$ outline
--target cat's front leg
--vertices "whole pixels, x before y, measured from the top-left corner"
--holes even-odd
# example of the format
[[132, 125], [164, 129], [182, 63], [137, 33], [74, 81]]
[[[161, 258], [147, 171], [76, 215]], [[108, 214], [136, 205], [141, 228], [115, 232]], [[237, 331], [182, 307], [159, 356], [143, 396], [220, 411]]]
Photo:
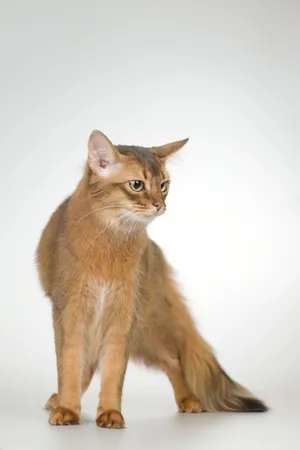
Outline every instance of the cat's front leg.
[[83, 360], [84, 335], [83, 320], [76, 310], [76, 303], [73, 299], [73, 309], [70, 306], [71, 301], [62, 314], [53, 316], [54, 322], [55, 340], [57, 359], [58, 383], [58, 404], [53, 407], [50, 412], [49, 421], [50, 425], [74, 425], [80, 423], [80, 416], [81, 408], [80, 404], [81, 390], [81, 384]]
[[114, 283], [109, 295], [105, 302], [105, 306], [102, 319], [103, 327], [103, 345], [101, 355], [101, 386], [98, 405], [96, 422], [98, 426], [105, 428], [124, 428], [125, 424], [124, 419], [121, 413], [121, 401], [123, 384], [128, 360], [128, 346], [134, 311], [134, 290], [132, 284], [130, 285], [119, 281]]

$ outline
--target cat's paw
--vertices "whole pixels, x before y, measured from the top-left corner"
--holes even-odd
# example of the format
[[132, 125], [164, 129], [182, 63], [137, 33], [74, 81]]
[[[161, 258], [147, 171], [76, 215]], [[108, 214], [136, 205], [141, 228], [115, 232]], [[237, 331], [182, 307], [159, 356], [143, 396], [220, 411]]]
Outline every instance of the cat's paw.
[[179, 411], [185, 413], [198, 413], [202, 412], [200, 401], [195, 397], [193, 395], [182, 400], [179, 405]]
[[125, 427], [125, 424], [124, 419], [121, 413], [115, 410], [112, 410], [103, 412], [97, 417], [96, 422], [97, 426], [104, 428], [120, 429]]
[[49, 424], [52, 425], [75, 425], [79, 424], [80, 420], [79, 416], [73, 411], [69, 409], [59, 406], [54, 409], [51, 410], [49, 418]]
[[51, 395], [46, 404], [45, 407], [47, 410], [51, 410], [57, 408], [58, 406], [58, 393], [57, 395], [56, 393]]

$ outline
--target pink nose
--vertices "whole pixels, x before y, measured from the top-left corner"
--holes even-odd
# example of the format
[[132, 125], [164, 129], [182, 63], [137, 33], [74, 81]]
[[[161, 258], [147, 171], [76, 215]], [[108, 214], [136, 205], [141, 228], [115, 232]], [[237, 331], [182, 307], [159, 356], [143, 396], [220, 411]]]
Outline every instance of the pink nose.
[[161, 209], [162, 207], [162, 205], [158, 203], [157, 203], [153, 203], [153, 205], [156, 209], [158, 213]]

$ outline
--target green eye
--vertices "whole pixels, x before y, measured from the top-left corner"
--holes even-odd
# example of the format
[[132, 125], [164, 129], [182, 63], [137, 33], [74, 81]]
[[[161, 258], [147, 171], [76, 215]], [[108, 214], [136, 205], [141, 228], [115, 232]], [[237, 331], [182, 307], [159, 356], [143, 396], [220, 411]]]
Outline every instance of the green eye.
[[131, 188], [133, 191], [137, 192], [141, 191], [144, 187], [144, 182], [139, 180], [132, 180], [128, 182], [130, 183], [129, 184]]
[[169, 181], [165, 181], [163, 182], [162, 182], [160, 186], [161, 190], [161, 192], [166, 192], [168, 189], [169, 185]]

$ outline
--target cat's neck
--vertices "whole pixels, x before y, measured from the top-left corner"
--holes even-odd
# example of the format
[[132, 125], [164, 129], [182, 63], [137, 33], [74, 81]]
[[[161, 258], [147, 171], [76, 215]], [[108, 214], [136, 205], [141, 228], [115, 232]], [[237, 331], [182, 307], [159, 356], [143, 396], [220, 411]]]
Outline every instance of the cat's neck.
[[125, 212], [120, 215], [116, 215], [116, 211], [112, 212], [109, 208], [101, 207], [101, 199], [97, 204], [97, 209], [93, 204], [90, 197], [89, 192], [83, 180], [78, 186], [74, 193], [69, 200], [66, 222], [66, 227], [68, 244], [73, 254], [85, 264], [102, 265], [114, 260], [115, 259], [123, 260], [124, 264], [131, 263], [140, 257], [148, 241], [148, 238], [145, 226], [140, 223], [130, 221], [130, 215]]

